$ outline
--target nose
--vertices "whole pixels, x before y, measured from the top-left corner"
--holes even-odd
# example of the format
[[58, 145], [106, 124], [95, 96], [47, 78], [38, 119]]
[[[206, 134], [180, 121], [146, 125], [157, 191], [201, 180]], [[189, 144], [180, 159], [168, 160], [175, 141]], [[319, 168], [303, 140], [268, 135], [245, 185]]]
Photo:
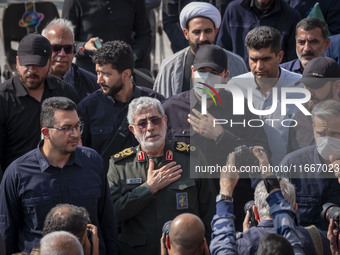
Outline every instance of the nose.
[[312, 49], [310, 42], [307, 40], [304, 45], [303, 50], [306, 51], [311, 51]]
[[103, 75], [101, 73], [97, 73], [97, 83], [99, 84], [104, 83], [103, 79]]
[[256, 64], [257, 71], [258, 70], [262, 70], [264, 65], [263, 66], [263, 61], [259, 59]]
[[205, 32], [203, 30], [200, 34], [199, 40], [202, 42], [207, 40], [207, 36]]
[[61, 47], [63, 48], [59, 51], [61, 52], [58, 52], [58, 55], [65, 56], [66, 54], [64, 50], [64, 47]]

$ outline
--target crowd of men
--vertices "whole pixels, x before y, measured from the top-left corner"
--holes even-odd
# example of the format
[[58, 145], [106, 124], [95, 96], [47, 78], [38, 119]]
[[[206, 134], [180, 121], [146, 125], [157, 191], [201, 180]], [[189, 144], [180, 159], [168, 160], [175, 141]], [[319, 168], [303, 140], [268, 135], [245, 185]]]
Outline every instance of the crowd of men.
[[[233, 0], [227, 7], [222, 18], [220, 10], [210, 3], [191, 1], [187, 4], [165, 1], [168, 5], [182, 6], [177, 22], [188, 45], [164, 60], [151, 89], [139, 85], [134, 78], [135, 67], [147, 68], [149, 29], [144, 7], [140, 7], [134, 40], [117, 28], [112, 33], [113, 38], [89, 24], [89, 17], [102, 8], [93, 2], [65, 1], [63, 18], [53, 19], [41, 32], [26, 35], [19, 43], [16, 60], [16, 73], [0, 86], [0, 254], [42, 254], [101, 255], [126, 254], [340, 254], [340, 65], [326, 52], [332, 43], [327, 24], [319, 18], [303, 17], [283, 0]], [[106, 0], [104, 15], [96, 20], [95, 25], [118, 20], [107, 17], [116, 12]], [[128, 13], [128, 4], [122, 1], [122, 14]]]

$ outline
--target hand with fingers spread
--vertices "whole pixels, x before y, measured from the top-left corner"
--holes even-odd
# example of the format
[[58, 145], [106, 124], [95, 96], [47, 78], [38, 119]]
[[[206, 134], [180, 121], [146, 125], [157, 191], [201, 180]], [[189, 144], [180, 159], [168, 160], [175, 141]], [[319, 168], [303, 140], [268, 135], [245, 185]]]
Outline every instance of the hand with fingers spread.
[[188, 121], [189, 123], [192, 127], [195, 132], [204, 137], [208, 139], [214, 140], [217, 136], [223, 132], [223, 128], [220, 124], [216, 124], [214, 128], [214, 121], [216, 118], [209, 113], [206, 115], [201, 114], [198, 110], [194, 109], [192, 109], [192, 110], [194, 114], [188, 114]]
[[332, 255], [339, 255], [340, 253], [340, 233], [338, 229], [336, 227], [333, 219], [331, 219], [329, 225], [327, 234], [327, 238], [330, 242], [330, 247]]
[[154, 170], [154, 163], [152, 159], [149, 159], [149, 166], [147, 174], [147, 183], [149, 187], [152, 194], [154, 194], [159, 191], [159, 190], [180, 179], [182, 171], [181, 166], [176, 164], [176, 162], [171, 162], [165, 165], [159, 169]]

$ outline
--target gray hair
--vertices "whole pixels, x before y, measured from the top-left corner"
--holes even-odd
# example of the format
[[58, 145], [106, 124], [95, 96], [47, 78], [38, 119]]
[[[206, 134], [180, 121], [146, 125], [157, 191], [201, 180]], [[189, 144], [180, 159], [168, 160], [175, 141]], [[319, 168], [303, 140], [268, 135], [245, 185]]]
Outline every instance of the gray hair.
[[[263, 179], [261, 182], [259, 182], [255, 190], [254, 196], [255, 204], [257, 207], [260, 219], [267, 217], [272, 217], [270, 213], [270, 207], [266, 200], [269, 194], [268, 193], [265, 187]], [[289, 182], [289, 180], [285, 178], [280, 178], [280, 187], [283, 195], [286, 200], [288, 201], [292, 208], [294, 208], [296, 203], [295, 192], [295, 188], [293, 184]]]
[[248, 50], [251, 49], [259, 50], [265, 48], [271, 48], [271, 52], [273, 52], [277, 55], [281, 50], [281, 36], [280, 32], [276, 29], [272, 27], [266, 26], [258, 26], [247, 33], [245, 40], [245, 44]]
[[308, 17], [310, 18], [305, 18], [298, 22], [296, 26], [296, 36], [297, 34], [298, 27], [306, 31], [308, 31], [312, 30], [316, 28], [320, 28], [322, 33], [323, 38], [326, 39], [328, 36], [328, 27], [326, 23], [318, 18]]
[[62, 28], [71, 32], [74, 41], [74, 30], [75, 26], [72, 23], [72, 22], [66, 19], [62, 18], [55, 18], [49, 23], [48, 23], [42, 31], [41, 34], [42, 36], [47, 37], [47, 32], [53, 27], [57, 27]]
[[78, 239], [72, 234], [65, 231], [57, 231], [48, 234], [41, 239], [40, 244], [40, 255], [84, 255], [83, 250], [83, 248]]
[[165, 112], [159, 100], [155, 98], [147, 97], [140, 97], [135, 99], [129, 104], [129, 105], [127, 118], [130, 125], [133, 125], [134, 123], [135, 116], [142, 110], [148, 108], [150, 108], [157, 109], [162, 116], [166, 115], [165, 114]]
[[327, 120], [331, 119], [335, 117], [340, 117], [340, 102], [336, 100], [332, 99], [329, 99], [322, 101], [315, 105], [312, 111], [312, 119], [314, 124], [315, 117], [316, 117], [322, 120]]

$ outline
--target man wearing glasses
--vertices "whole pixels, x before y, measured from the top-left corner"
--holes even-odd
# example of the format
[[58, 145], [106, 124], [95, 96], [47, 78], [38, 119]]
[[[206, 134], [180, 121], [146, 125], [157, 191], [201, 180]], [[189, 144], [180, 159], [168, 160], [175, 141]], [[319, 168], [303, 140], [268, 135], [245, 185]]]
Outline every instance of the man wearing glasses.
[[112, 156], [107, 177], [109, 182], [111, 196], [114, 203], [117, 220], [121, 231], [119, 239], [120, 243], [120, 255], [144, 254], [155, 255], [160, 253], [160, 246], [159, 241], [164, 223], [174, 218], [181, 213], [192, 213], [200, 217], [204, 223], [207, 231], [206, 235], [210, 240], [210, 221], [214, 212], [214, 188], [211, 179], [190, 179], [190, 163], [204, 164], [205, 160], [202, 154], [192, 146], [181, 142], [177, 143], [166, 142], [167, 117], [159, 101], [149, 97], [141, 97], [133, 100], [129, 105], [128, 114], [129, 129], [141, 145], [134, 147], [130, 147]]
[[102, 159], [98, 153], [87, 147], [78, 146], [83, 128], [76, 111], [76, 104], [66, 97], [52, 97], [43, 102], [41, 112], [41, 132], [44, 138], [37, 147], [16, 160], [8, 167], [0, 187], [0, 233], [4, 238], [6, 243], [7, 255], [22, 251], [29, 252], [34, 248], [38, 247], [41, 236], [45, 218], [49, 210], [61, 202], [83, 207], [89, 212], [91, 223], [98, 226], [98, 231], [100, 254], [117, 254], [117, 226]]
[[74, 48], [74, 27], [71, 22], [65, 19], [59, 18], [53, 20], [43, 29], [42, 34], [45, 37], [50, 41], [52, 48], [52, 54], [50, 74], [51, 74], [65, 81], [76, 89], [81, 100], [82, 99], [93, 92], [100, 88], [96, 81], [97, 77], [93, 74], [77, 66], [76, 64], [72, 63], [74, 56], [75, 49]]
[[16, 61], [17, 75], [6, 81], [0, 85], [0, 163], [3, 170], [14, 160], [29, 151], [35, 148], [39, 142], [41, 137], [40, 131], [40, 113], [41, 103], [47, 98], [55, 96], [65, 96], [77, 103], [78, 99], [77, 92], [69, 85], [63, 81], [53, 76], [48, 75], [51, 64], [51, 57], [52, 51], [50, 42], [44, 37], [38, 34], [29, 34], [24, 37], [19, 44]]

